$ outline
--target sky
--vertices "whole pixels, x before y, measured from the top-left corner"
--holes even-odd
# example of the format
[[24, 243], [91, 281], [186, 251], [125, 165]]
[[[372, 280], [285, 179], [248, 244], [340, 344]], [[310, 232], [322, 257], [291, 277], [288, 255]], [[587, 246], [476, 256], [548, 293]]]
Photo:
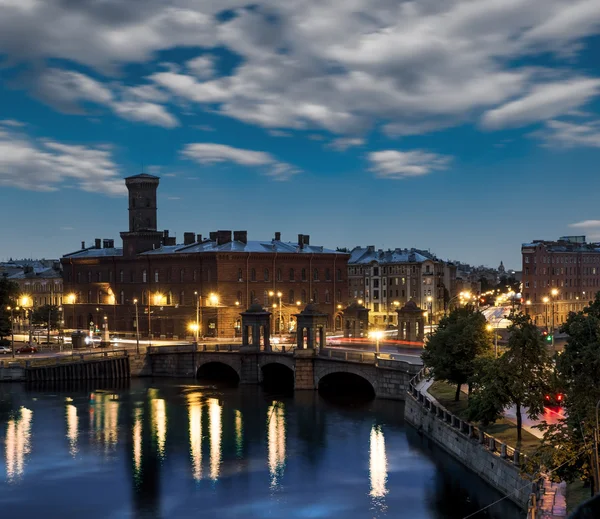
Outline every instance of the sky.
[[116, 238], [127, 228], [127, 203], [123, 177], [143, 172], [160, 175], [158, 226], [181, 239], [186, 231], [204, 234], [219, 229], [248, 230], [249, 239], [271, 239], [277, 230], [285, 241], [309, 233], [312, 243], [334, 248], [373, 245], [377, 248], [413, 247], [430, 250], [440, 257], [472, 263], [520, 269], [520, 243], [574, 234], [600, 241], [600, 215], [598, 210], [600, 137], [600, 0], [255, 0], [0, 0], [0, 257], [59, 257], [96, 238]]

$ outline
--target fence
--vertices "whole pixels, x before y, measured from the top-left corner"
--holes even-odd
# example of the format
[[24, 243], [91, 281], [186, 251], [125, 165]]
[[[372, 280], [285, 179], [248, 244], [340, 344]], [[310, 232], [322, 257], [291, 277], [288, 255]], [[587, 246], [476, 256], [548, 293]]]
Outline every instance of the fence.
[[15, 367], [30, 368], [68, 365], [73, 363], [77, 363], [89, 360], [98, 360], [107, 358], [122, 357], [128, 356], [127, 350], [115, 350], [113, 351], [108, 351], [88, 353], [81, 353], [67, 354], [53, 357], [31, 358], [17, 358], [6, 361], [0, 361], [0, 368]]

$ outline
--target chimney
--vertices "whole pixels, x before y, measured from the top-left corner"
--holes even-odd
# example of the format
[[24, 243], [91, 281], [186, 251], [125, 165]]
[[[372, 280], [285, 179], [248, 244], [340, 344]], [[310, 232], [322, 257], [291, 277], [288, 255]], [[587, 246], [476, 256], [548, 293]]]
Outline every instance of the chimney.
[[164, 230], [163, 232], [163, 236], [164, 238], [168, 238], [169, 236], [169, 230]]
[[110, 239], [104, 239], [103, 242], [103, 248], [114, 248], [114, 240]]
[[217, 231], [217, 244], [220, 245], [228, 243], [232, 241], [232, 231], [230, 230], [221, 230]]
[[184, 232], [184, 245], [190, 245], [194, 243], [195, 238], [195, 234], [192, 232]]
[[82, 241], [81, 244], [81, 249], [85, 249], [85, 241]]
[[280, 241], [281, 239], [281, 233], [279, 232], [275, 232], [275, 241]]
[[176, 237], [166, 237], [164, 240], [164, 244], [168, 246], [172, 246], [176, 245]]
[[308, 246], [310, 243], [310, 236], [308, 235], [303, 235], [303, 241], [304, 245]]
[[100, 249], [101, 247], [101, 239], [96, 238], [95, 241], [95, 247], [96, 249]]
[[196, 237], [196, 242], [200, 243], [201, 241], [202, 243], [202, 234], [197, 234]]
[[373, 245], [368, 245], [367, 248], [367, 252], [374, 252], [374, 250], [375, 250]]
[[240, 242], [246, 244], [247, 244], [247, 231], [234, 231], [233, 236], [234, 241]]
[[210, 231], [209, 236], [210, 241], [216, 241], [217, 239], [217, 232], [211, 232]]
[[304, 238], [303, 234], [298, 234], [298, 245], [300, 249], [302, 249], [304, 244]]

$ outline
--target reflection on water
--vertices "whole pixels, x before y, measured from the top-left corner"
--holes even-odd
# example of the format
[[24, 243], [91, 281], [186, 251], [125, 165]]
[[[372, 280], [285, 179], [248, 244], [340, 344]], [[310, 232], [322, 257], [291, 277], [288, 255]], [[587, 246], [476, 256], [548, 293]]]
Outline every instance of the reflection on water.
[[388, 474], [387, 469], [387, 460], [384, 436], [380, 426], [373, 425], [371, 429], [370, 438], [370, 456], [369, 461], [370, 483], [370, 494], [374, 508], [382, 512], [386, 511], [386, 507], [384, 498], [388, 492], [386, 487]]
[[198, 482], [202, 479], [202, 402], [200, 394], [196, 393], [191, 393], [187, 395], [188, 402], [189, 428], [190, 453], [192, 464], [192, 472], [194, 480]]
[[276, 402], [269, 407], [267, 416], [268, 424], [268, 462], [271, 479], [271, 488], [275, 489], [281, 484], [281, 480], [284, 471], [286, 454], [285, 415], [284, 404], [280, 402]]
[[31, 435], [32, 411], [22, 406], [16, 414], [7, 423], [5, 454], [7, 481], [13, 482], [23, 476], [26, 458], [31, 450]]
[[243, 453], [243, 423], [242, 414], [240, 410], [235, 410], [235, 427], [236, 449], [236, 454], [238, 458], [242, 457]]
[[210, 444], [210, 477], [214, 482], [218, 479], [220, 470], [221, 458], [222, 423], [222, 409], [217, 399], [212, 398], [208, 400], [209, 418]]
[[134, 419], [132, 431], [133, 458], [134, 466], [134, 476], [136, 480], [138, 478], [141, 470], [142, 456], [142, 432], [143, 425], [142, 423], [143, 409], [137, 407], [134, 411]]
[[78, 446], [77, 448], [78, 434], [78, 423], [79, 421], [77, 413], [77, 408], [72, 404], [67, 404], [66, 409], [67, 433], [67, 437], [69, 441], [69, 451], [72, 457], [77, 454]]
[[155, 439], [158, 453], [160, 458], [164, 458], [165, 454], [165, 448], [167, 428], [166, 404], [164, 399], [154, 398], [151, 401], [152, 428], [153, 436]]
[[93, 392], [90, 397], [92, 404], [90, 407], [90, 425], [91, 429], [94, 433], [94, 437], [96, 442], [104, 445], [106, 451], [115, 450], [118, 440], [118, 418], [119, 408], [118, 395], [102, 392]]

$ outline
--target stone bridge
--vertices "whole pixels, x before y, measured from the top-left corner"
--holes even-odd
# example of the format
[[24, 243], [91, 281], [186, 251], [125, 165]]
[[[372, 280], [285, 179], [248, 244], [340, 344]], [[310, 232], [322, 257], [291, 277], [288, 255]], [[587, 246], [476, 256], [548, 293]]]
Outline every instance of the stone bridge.
[[241, 384], [259, 384], [264, 381], [264, 366], [279, 365], [289, 369], [293, 375], [295, 390], [317, 390], [323, 379], [329, 375], [341, 373], [350, 373], [362, 378], [370, 384], [377, 398], [404, 400], [411, 378], [421, 369], [420, 365], [392, 359], [383, 355], [376, 357], [374, 353], [326, 349], [320, 351], [291, 349], [275, 351], [245, 351], [238, 345], [212, 345], [198, 346], [192, 345], [150, 348], [144, 362], [131, 364], [132, 376], [179, 377], [197, 377], [201, 371], [213, 369], [218, 364], [227, 366], [236, 373]]

